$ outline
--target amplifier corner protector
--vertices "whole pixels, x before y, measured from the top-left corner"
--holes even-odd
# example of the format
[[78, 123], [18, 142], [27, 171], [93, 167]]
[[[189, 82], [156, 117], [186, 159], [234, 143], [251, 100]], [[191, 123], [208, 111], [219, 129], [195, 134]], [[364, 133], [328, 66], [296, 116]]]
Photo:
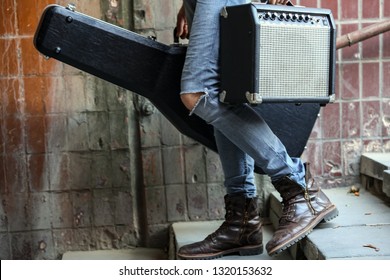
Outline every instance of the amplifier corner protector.
[[224, 90], [219, 94], [219, 98], [220, 102], [224, 103], [225, 101], [226, 95], [226, 91]]
[[226, 6], [224, 6], [221, 11], [221, 13], [220, 13], [222, 17], [227, 18], [228, 16], [228, 14]]
[[336, 100], [336, 96], [334, 93], [329, 96], [330, 97], [329, 100], [330, 103], [334, 103]]
[[249, 103], [252, 104], [260, 104], [264, 101], [263, 100], [260, 94], [258, 93], [254, 93], [246, 92], [246, 97]]

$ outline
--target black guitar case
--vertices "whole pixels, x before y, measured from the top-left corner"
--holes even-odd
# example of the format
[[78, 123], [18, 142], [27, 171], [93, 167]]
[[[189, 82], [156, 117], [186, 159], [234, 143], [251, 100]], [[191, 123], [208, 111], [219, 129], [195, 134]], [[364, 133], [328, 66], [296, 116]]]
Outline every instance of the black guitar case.
[[[195, 115], [189, 116], [188, 111], [182, 104], [179, 96], [181, 71], [185, 60], [186, 46], [178, 44], [166, 45], [149, 38], [111, 24], [64, 7], [56, 5], [50, 5], [44, 10], [34, 37], [34, 45], [39, 52], [46, 56], [60, 61], [145, 97], [183, 134], [197, 141], [208, 148], [217, 152], [213, 131], [213, 127]], [[302, 104], [298, 106], [294, 104], [280, 104], [270, 103], [258, 105], [260, 112], [271, 128], [284, 144], [291, 157], [300, 157], [309, 138], [320, 109], [320, 104]], [[262, 170], [257, 167], [256, 172], [262, 174]]]

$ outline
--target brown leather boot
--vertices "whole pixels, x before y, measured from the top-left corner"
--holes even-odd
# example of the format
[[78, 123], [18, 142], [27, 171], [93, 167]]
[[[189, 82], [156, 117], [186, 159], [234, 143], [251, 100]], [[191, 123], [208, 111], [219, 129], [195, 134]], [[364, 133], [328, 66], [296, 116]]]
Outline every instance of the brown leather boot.
[[257, 198], [247, 198], [243, 195], [225, 195], [225, 210], [226, 208], [225, 220], [221, 226], [213, 233], [208, 236], [202, 241], [187, 245], [180, 248], [178, 252], [178, 257], [182, 259], [212, 259], [221, 257], [225, 255], [237, 253], [241, 255], [254, 255], [263, 253], [262, 232], [262, 226], [257, 204]]
[[283, 211], [282, 216], [279, 221], [279, 225], [270, 241], [266, 245], [266, 250], [270, 256], [277, 254], [294, 244], [309, 234], [315, 226], [324, 221], [328, 221], [338, 216], [338, 210], [330, 201], [320, 188], [314, 186], [314, 179], [308, 179], [307, 186], [304, 190], [302, 186], [293, 181], [288, 177], [284, 177], [275, 183], [274, 186], [280, 194], [283, 200]]

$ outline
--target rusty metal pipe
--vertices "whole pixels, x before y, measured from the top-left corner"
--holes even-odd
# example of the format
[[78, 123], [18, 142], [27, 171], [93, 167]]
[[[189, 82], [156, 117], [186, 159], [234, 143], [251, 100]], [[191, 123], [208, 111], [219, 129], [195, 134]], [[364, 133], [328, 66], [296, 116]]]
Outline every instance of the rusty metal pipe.
[[357, 43], [378, 35], [385, 32], [390, 31], [390, 20], [387, 20], [382, 22], [373, 24], [368, 26], [364, 28], [347, 34], [342, 36], [338, 37], [336, 43], [336, 49], [340, 49], [345, 47], [347, 46], [351, 46]]

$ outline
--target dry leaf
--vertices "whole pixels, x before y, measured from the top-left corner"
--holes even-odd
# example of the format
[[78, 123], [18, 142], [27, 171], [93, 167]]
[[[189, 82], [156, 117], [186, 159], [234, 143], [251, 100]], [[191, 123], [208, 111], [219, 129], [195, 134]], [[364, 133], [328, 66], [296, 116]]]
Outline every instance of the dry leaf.
[[366, 244], [362, 246], [364, 247], [371, 248], [375, 250], [377, 253], [380, 249], [379, 248], [371, 244]]
[[355, 186], [351, 186], [349, 192], [349, 193], [353, 193], [355, 196], [359, 196], [360, 195], [359, 190], [360, 192], [360, 188]]

